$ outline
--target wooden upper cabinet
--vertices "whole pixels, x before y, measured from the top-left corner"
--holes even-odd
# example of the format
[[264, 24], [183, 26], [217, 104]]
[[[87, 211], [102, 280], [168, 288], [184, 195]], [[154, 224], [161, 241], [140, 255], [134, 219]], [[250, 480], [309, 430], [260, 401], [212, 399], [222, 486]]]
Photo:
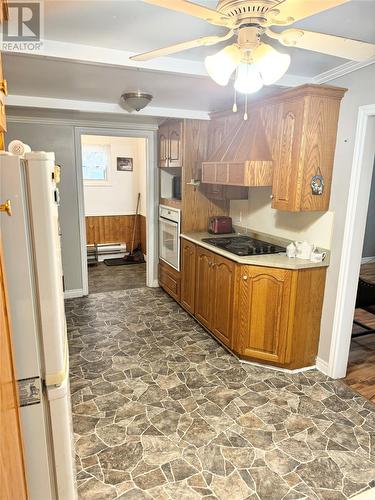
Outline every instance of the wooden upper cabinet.
[[168, 141], [168, 127], [169, 126], [164, 125], [160, 126], [158, 135], [159, 141], [159, 167], [168, 167], [169, 150]]
[[182, 167], [182, 121], [172, 121], [169, 127], [169, 135], [168, 139], [169, 145], [169, 167]]
[[232, 317], [235, 268], [235, 263], [219, 255], [215, 255], [213, 280], [212, 287], [212, 301], [211, 326], [210, 328], [214, 335], [226, 345], [231, 348], [232, 346]]
[[302, 166], [300, 160], [300, 151], [301, 147], [304, 104], [303, 100], [293, 100], [281, 105], [280, 113], [278, 118], [279, 124], [279, 143], [278, 158], [275, 164], [273, 183], [273, 198], [272, 207], [287, 210], [294, 210], [298, 205], [299, 188], [302, 178]]
[[182, 269], [181, 292], [181, 305], [190, 313], [194, 314], [195, 308], [195, 271], [196, 267], [195, 263], [196, 259], [196, 245], [184, 239], [182, 239], [181, 253], [182, 261]]
[[[228, 112], [213, 114], [209, 126], [208, 151], [208, 159], [202, 163], [202, 183], [229, 186], [272, 186], [272, 208], [288, 211], [326, 211], [329, 207], [333, 164], [340, 104], [346, 89], [321, 85], [303, 85], [273, 95], [249, 105], [249, 120], [245, 123], [239, 113]], [[324, 185], [321, 193], [313, 192], [312, 184], [313, 179], [319, 184], [322, 177]]]
[[182, 142], [183, 132], [183, 122], [179, 120], [169, 120], [161, 125], [159, 128], [159, 167], [182, 167], [182, 156], [183, 146]]
[[288, 363], [288, 330], [289, 308], [291, 291], [292, 271], [287, 270], [244, 265], [240, 267], [237, 285], [237, 299], [235, 312], [237, 337], [235, 350], [246, 357], [278, 364]]
[[[296, 90], [296, 97], [283, 100], [280, 106], [278, 121], [278, 127], [276, 155], [274, 159], [274, 171], [272, 208], [289, 211], [326, 211], [329, 207], [332, 173], [340, 103], [345, 90], [332, 87], [323, 87], [307, 86]], [[315, 179], [320, 185], [321, 179], [324, 185], [321, 193], [313, 192], [312, 183]]]

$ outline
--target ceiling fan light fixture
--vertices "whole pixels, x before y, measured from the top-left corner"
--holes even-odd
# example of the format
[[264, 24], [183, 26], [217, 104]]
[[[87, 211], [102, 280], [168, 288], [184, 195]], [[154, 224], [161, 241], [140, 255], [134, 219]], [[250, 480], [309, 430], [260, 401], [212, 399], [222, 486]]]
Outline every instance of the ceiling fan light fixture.
[[241, 61], [242, 53], [240, 49], [237, 45], [233, 44], [228, 46], [211, 56], [207, 56], [205, 59], [205, 67], [210, 77], [218, 84], [226, 87], [233, 72]]
[[134, 92], [129, 92], [122, 94], [121, 99], [125, 106], [125, 107], [129, 108], [138, 112], [149, 104], [154, 97], [150, 94], [138, 91]]
[[240, 93], [245, 94], [251, 94], [256, 92], [260, 90], [263, 86], [262, 79], [258, 69], [255, 65], [243, 62], [238, 66], [234, 86], [235, 90]]
[[252, 53], [252, 61], [257, 68], [265, 85], [271, 85], [278, 81], [286, 72], [288, 70], [291, 60], [290, 55], [281, 53], [276, 50], [271, 46], [262, 42]]

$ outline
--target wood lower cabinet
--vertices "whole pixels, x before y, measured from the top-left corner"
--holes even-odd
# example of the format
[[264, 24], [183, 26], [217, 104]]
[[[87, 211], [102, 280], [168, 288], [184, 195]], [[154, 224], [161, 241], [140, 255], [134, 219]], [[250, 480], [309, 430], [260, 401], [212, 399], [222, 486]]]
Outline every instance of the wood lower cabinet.
[[186, 240], [182, 240], [181, 252], [182, 268], [181, 293], [181, 304], [186, 310], [192, 314], [195, 312], [195, 283], [196, 261], [196, 246], [192, 243]]
[[211, 304], [212, 290], [213, 268], [215, 258], [215, 254], [202, 247], [198, 246], [196, 250], [196, 273], [195, 296], [195, 316], [202, 324], [208, 328], [211, 326]]
[[233, 299], [233, 295], [235, 279], [235, 262], [215, 254], [211, 290], [211, 301], [212, 305], [210, 329], [216, 337], [229, 347], [232, 347], [232, 321]]
[[314, 365], [317, 352], [320, 332], [320, 324], [325, 282], [326, 268], [318, 268], [295, 270], [247, 266], [238, 266], [235, 285], [234, 328], [236, 335], [233, 350], [241, 356], [251, 360], [265, 362], [291, 369], [295, 369]]
[[287, 352], [289, 310], [292, 276], [293, 272], [283, 269], [265, 268], [254, 266], [240, 266], [237, 284], [236, 331], [237, 333], [236, 350], [243, 355], [248, 357], [280, 364], [288, 362], [287, 356], [291, 353]]
[[232, 312], [235, 266], [232, 261], [198, 246], [196, 250], [195, 317], [220, 340], [230, 348], [232, 345]]
[[326, 268], [311, 268], [295, 270], [248, 265], [242, 265], [184, 239], [182, 243], [181, 303], [186, 310], [195, 316], [198, 321], [222, 342], [242, 358], [291, 369], [295, 369], [314, 365], [317, 352], [320, 332], [320, 323], [324, 292]]
[[177, 301], [180, 302], [181, 292], [181, 281], [180, 272], [179, 272], [164, 262], [165, 261], [159, 260], [159, 283], [162, 288]]

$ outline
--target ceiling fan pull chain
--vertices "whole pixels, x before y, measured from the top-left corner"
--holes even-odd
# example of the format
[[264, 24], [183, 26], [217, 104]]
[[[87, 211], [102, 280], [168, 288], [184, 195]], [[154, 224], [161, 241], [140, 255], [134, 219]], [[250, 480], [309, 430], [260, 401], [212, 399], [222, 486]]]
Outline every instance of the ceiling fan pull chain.
[[237, 93], [235, 88], [234, 91], [234, 101], [232, 109], [233, 112], [236, 113], [238, 109], [237, 104]]
[[248, 97], [246, 93], [245, 98], [245, 111], [243, 119], [246, 121], [247, 119], [248, 121]]

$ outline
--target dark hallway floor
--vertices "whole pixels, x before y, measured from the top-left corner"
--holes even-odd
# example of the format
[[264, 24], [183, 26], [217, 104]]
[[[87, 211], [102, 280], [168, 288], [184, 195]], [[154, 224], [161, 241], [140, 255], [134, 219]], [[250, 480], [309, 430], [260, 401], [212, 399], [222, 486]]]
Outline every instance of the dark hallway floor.
[[122, 266], [107, 266], [102, 262], [98, 264], [90, 266], [88, 268], [89, 294], [138, 288], [146, 286], [146, 264], [138, 264]]
[[198, 499], [251, 500], [343, 500], [374, 485], [375, 473], [375, 406], [339, 381], [334, 381], [316, 370], [292, 374], [241, 363], [226, 351], [168, 296], [159, 289], [140, 289], [110, 292], [67, 301], [66, 306], [70, 354], [73, 423], [76, 443], [79, 500], [193, 500]]

